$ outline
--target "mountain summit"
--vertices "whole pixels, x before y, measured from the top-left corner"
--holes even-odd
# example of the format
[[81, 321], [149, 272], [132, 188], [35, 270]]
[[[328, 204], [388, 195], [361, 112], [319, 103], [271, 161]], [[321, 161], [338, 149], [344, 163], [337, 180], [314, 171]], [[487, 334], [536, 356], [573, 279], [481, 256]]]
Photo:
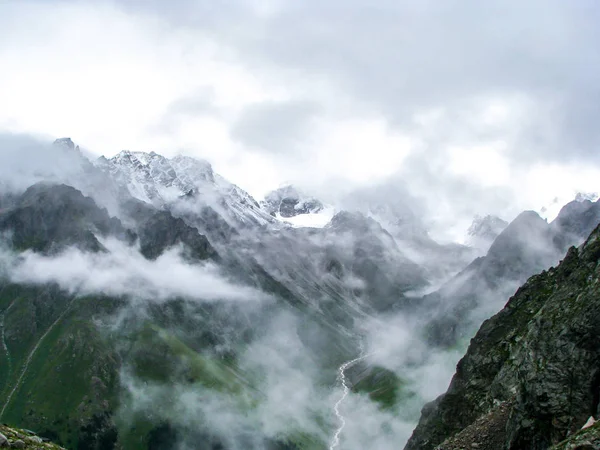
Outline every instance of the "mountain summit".
[[[96, 166], [109, 175], [119, 184], [125, 186], [132, 197], [159, 208], [170, 208], [177, 204], [186, 203], [191, 208], [218, 216], [230, 226], [234, 228], [261, 225], [274, 222], [273, 218], [261, 209], [257, 201], [245, 191], [214, 172], [211, 165], [205, 161], [185, 156], [165, 157], [156, 153], [122, 151], [111, 159], [101, 158], [96, 161]], [[184, 210], [186, 205], [181, 205]]]
[[[38, 431], [40, 436], [72, 449], [187, 449], [313, 450], [329, 448], [333, 435], [348, 449], [397, 448], [417, 420], [420, 407], [434, 397], [430, 385], [445, 386], [460, 353], [483, 319], [498, 311], [515, 289], [531, 275], [546, 270], [520, 289], [503, 312], [483, 326], [462, 363], [447, 395], [426, 409], [408, 448], [430, 448], [448, 438], [467, 443], [464, 434], [490, 437], [517, 447], [543, 450], [572, 431], [598, 407], [598, 373], [594, 318], [598, 231], [581, 248], [570, 250], [559, 269], [552, 269], [570, 245], [579, 245], [600, 219], [598, 203], [588, 200], [566, 205], [552, 224], [528, 210], [507, 226], [495, 217], [483, 217], [472, 228], [472, 235], [493, 241], [484, 256], [474, 259], [475, 249], [457, 244], [440, 245], [429, 236], [418, 208], [405, 191], [377, 189], [354, 193], [339, 212], [289, 186], [273, 192], [261, 206], [244, 190], [216, 174], [208, 162], [188, 157], [126, 151], [91, 163], [69, 138], [41, 151], [61, 164], [39, 165], [19, 178], [32, 182], [8, 185], [0, 193], [0, 421]], [[490, 415], [504, 432], [482, 425], [483, 433], [471, 433]], [[327, 218], [327, 223], [307, 225], [314, 217]], [[341, 417], [349, 426], [339, 433]]]
[[313, 197], [301, 194], [294, 186], [290, 185], [272, 191], [266, 195], [264, 201], [260, 204], [273, 216], [279, 216], [283, 218], [289, 218], [304, 214], [313, 214], [322, 211], [324, 207], [320, 201]]

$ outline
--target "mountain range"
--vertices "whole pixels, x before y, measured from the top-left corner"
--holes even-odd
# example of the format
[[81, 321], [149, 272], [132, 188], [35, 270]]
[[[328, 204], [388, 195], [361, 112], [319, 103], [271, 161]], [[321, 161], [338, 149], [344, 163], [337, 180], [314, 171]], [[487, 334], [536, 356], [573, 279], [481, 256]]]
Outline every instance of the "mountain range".
[[[379, 448], [391, 448], [408, 434], [394, 431], [400, 422], [412, 429], [422, 405], [439, 393], [421, 387], [436, 357], [451, 358], [463, 352], [483, 321], [501, 309], [508, 298], [532, 275], [542, 272], [518, 291], [501, 313], [483, 324], [470, 346], [446, 395], [427, 407], [407, 448], [433, 448], [497, 409], [510, 417], [507, 434], [495, 438], [515, 449], [532, 441], [541, 450], [567, 436], [588, 412], [559, 411], [572, 422], [555, 424], [543, 402], [530, 401], [512, 361], [532, 365], [543, 363], [506, 345], [537, 333], [561, 336], [552, 324], [534, 318], [542, 306], [558, 304], [563, 289], [580, 290], [584, 299], [592, 283], [600, 203], [581, 198], [566, 205], [551, 224], [528, 210], [509, 223], [492, 216], [476, 218], [469, 232], [473, 245], [437, 244], [405, 199], [365, 190], [354, 193], [335, 208], [291, 186], [276, 189], [260, 201], [214, 172], [209, 162], [182, 156], [167, 158], [158, 154], [123, 151], [113, 157], [89, 161], [68, 137], [42, 150], [56, 155], [57, 163], [3, 184], [0, 200], [0, 421], [31, 429], [67, 448], [88, 449], [318, 449], [327, 448], [338, 425], [333, 411], [342, 364], [359, 358], [347, 372], [353, 410], [347, 412], [348, 428], [342, 438], [344, 448], [363, 448], [379, 438]], [[411, 343], [397, 365], [384, 351], [380, 340], [394, 348]], [[382, 429], [359, 431], [360, 420], [365, 414], [381, 419]], [[328, 223], [302, 227], [294, 218], [321, 217], [329, 210]], [[577, 305], [561, 313], [567, 322], [585, 317]], [[380, 324], [402, 322], [400, 337]], [[537, 309], [523, 306], [531, 296]], [[594, 352], [580, 356], [593, 360]]]

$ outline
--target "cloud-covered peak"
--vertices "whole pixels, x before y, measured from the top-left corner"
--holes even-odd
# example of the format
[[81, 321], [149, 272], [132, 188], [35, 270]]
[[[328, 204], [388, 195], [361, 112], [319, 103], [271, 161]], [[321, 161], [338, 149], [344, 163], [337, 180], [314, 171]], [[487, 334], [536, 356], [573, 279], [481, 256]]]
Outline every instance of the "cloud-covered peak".
[[473, 221], [467, 232], [466, 243], [469, 245], [486, 252], [492, 243], [501, 232], [508, 226], [508, 222], [494, 215], [488, 215], [484, 216], [476, 216]]
[[[67, 137], [63, 138], [59, 138], [54, 141], [53, 145], [71, 150], [75, 150], [76, 148], [75, 144], [74, 143], [70, 137]], [[79, 148], [77, 145], [77, 150], [79, 150]]]
[[323, 210], [324, 204], [316, 198], [303, 193], [295, 187], [291, 185], [287, 185], [270, 192], [266, 195], [264, 200], [261, 204], [272, 216], [279, 216], [284, 219], [293, 217], [304, 214], [316, 214]]

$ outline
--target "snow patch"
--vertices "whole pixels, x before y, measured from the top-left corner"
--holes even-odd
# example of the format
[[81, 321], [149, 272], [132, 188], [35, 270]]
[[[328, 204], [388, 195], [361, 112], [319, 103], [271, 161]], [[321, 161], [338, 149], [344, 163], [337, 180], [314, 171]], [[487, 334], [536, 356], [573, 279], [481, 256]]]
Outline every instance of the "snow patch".
[[317, 213], [302, 214], [292, 217], [284, 218], [278, 212], [275, 217], [280, 221], [288, 224], [295, 228], [324, 228], [331, 220], [335, 214], [336, 210], [332, 207], [327, 207]]

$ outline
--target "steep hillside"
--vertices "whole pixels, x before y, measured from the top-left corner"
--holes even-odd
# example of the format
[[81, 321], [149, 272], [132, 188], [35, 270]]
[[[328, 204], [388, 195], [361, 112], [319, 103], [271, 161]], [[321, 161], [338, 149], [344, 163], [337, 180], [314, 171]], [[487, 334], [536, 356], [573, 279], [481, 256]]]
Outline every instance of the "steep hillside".
[[27, 189], [15, 202], [13, 206], [0, 212], [0, 231], [10, 232], [12, 244], [16, 249], [23, 250], [29, 249], [42, 252], [56, 252], [69, 246], [75, 245], [84, 250], [99, 251], [103, 248], [95, 235], [105, 237], [109, 235], [132, 243], [135, 235], [127, 231], [118, 219], [110, 217], [107, 211], [98, 207], [93, 200], [71, 186], [39, 183]]
[[457, 366], [457, 371], [447, 392], [423, 409], [422, 418], [405, 449], [410, 450], [473, 448], [514, 450], [523, 449], [545, 450], [580, 429], [589, 417], [598, 414], [600, 375], [600, 290], [600, 227], [594, 231], [580, 248], [571, 248], [559, 266], [532, 277], [513, 296], [502, 311], [484, 323], [470, 345], [467, 353]]
[[[90, 165], [69, 139], [53, 146], [73, 159], [68, 175], [0, 194], [0, 421], [29, 428], [66, 447], [79, 449], [236, 448], [259, 450], [314, 450], [326, 448], [346, 415], [348, 427], [340, 436], [340, 448], [365, 448], [380, 438], [386, 449], [398, 434], [406, 438], [425, 399], [430, 400], [429, 379], [441, 390], [440, 378], [431, 368], [453, 367], [464, 337], [526, 277], [557, 262], [566, 244], [575, 243], [596, 218], [592, 203], [567, 207], [556, 223], [550, 225], [533, 213], [524, 213], [496, 237], [487, 254], [464, 267], [472, 249], [457, 245], [440, 245], [432, 240], [405, 200], [356, 196], [353, 211], [339, 211], [319, 227], [290, 226], [265, 212], [247, 193], [214, 173], [208, 163], [184, 157], [166, 158], [156, 154], [126, 152]], [[275, 214], [315, 215], [315, 208], [286, 191]], [[460, 267], [465, 269], [437, 292], [422, 299], [419, 294]], [[369, 416], [381, 429], [356, 424]], [[498, 411], [509, 411], [507, 402]]]
[[70, 448], [94, 448], [98, 445], [108, 448], [117, 440], [111, 413], [116, 406], [117, 396], [119, 356], [107, 344], [105, 339], [90, 319], [94, 317], [100, 318], [115, 311], [118, 302], [99, 298], [75, 299], [55, 287], [31, 288], [3, 283], [0, 295], [0, 307], [2, 311], [2, 341], [3, 351], [1, 357], [0, 374], [2, 397], [0, 417], [6, 423], [17, 424], [36, 430], [43, 436], [57, 441]]
[[427, 333], [431, 342], [437, 345], [450, 346], [470, 335], [482, 321], [500, 308], [508, 297], [529, 277], [556, 264], [570, 246], [581, 244], [593, 229], [592, 223], [597, 225], [600, 220], [596, 213], [597, 204], [573, 202], [565, 207], [555, 222], [549, 224], [533, 211], [525, 211], [516, 218], [499, 234], [490, 247], [486, 255], [475, 260], [455, 277], [446, 283], [437, 291], [424, 297], [420, 308], [435, 311], [433, 320], [427, 325]]

